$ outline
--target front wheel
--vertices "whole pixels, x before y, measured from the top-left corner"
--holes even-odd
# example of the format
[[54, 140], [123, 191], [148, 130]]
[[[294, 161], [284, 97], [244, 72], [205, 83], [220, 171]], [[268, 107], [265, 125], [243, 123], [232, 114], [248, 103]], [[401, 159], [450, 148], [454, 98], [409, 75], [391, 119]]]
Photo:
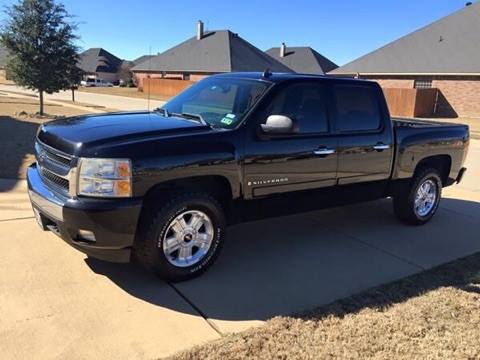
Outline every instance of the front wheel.
[[188, 193], [171, 197], [166, 204], [149, 214], [149, 220], [135, 246], [135, 253], [141, 264], [152, 270], [164, 280], [176, 282], [190, 279], [199, 275], [212, 265], [219, 253], [225, 239], [225, 218], [222, 208], [216, 199], [208, 194], [200, 193]]
[[428, 222], [434, 215], [438, 208], [441, 197], [442, 183], [438, 170], [430, 168], [418, 172], [413, 178], [410, 184], [405, 186], [397, 191], [393, 198], [394, 210], [398, 218], [405, 223], [413, 225], [422, 225]]

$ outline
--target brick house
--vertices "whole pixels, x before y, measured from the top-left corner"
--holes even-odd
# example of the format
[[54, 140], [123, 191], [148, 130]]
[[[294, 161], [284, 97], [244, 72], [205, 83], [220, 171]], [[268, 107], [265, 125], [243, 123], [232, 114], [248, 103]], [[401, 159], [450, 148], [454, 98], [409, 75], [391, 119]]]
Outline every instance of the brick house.
[[127, 76], [130, 68], [134, 65], [132, 62], [123, 60], [102, 48], [90, 48], [79, 55], [80, 60], [79, 61], [78, 67], [84, 71], [87, 76], [102, 79], [113, 83], [118, 81]]
[[467, 6], [456, 12], [407, 35], [328, 73], [343, 76], [356, 76], [377, 81], [384, 88], [420, 89], [431, 88], [437, 88], [432, 115], [452, 117], [458, 116], [475, 117], [480, 117], [480, 1]]
[[280, 47], [272, 47], [265, 52], [292, 70], [297, 73], [323, 75], [339, 67], [329, 59], [325, 57], [312, 48], [307, 46], [301, 47], [287, 47], [284, 42]]
[[237, 34], [227, 30], [204, 31], [203, 23], [199, 21], [197, 25], [197, 31], [196, 35], [156, 56], [145, 58], [145, 60], [131, 68], [139, 88], [143, 88], [143, 80], [147, 77], [197, 81], [209, 75], [220, 73], [239, 71], [264, 71], [267, 67], [270, 71], [285, 72], [293, 71], [245, 40]]

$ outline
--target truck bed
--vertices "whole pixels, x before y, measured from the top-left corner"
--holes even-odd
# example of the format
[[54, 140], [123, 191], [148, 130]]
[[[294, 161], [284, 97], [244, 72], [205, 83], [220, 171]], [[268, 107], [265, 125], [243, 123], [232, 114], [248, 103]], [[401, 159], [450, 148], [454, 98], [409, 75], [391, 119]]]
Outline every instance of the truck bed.
[[392, 117], [392, 121], [395, 128], [400, 128], [404, 127], [413, 128], [428, 128], [449, 127], [468, 127], [467, 125], [452, 123], [435, 121], [419, 119], [415, 118], [406, 118]]
[[450, 161], [448, 178], [450, 183], [456, 179], [461, 169], [468, 150], [469, 136], [469, 125], [424, 120], [420, 119], [416, 119], [392, 118], [394, 130], [396, 148], [392, 179], [402, 179], [411, 177], [419, 161], [426, 158], [446, 156]]

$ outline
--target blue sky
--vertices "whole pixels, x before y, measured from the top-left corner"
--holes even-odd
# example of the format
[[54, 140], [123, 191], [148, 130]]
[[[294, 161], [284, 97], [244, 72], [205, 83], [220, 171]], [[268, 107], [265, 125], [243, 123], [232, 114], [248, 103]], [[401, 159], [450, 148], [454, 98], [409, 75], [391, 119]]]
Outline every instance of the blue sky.
[[[283, 42], [292, 46], [310, 46], [340, 65], [344, 64], [358, 57], [431, 22], [464, 7], [466, 0], [346, 0], [334, 1], [296, 0], [292, 1], [278, 0], [238, 0], [234, 1], [194, 0], [140, 0], [130, 1], [108, 0], [63, 0], [64, 5], [80, 24], [78, 33], [81, 38], [79, 46], [85, 49], [91, 47], [102, 47], [122, 58], [130, 60], [149, 52], [150, 47], [153, 54], [163, 51], [194, 35], [197, 20], [202, 19], [209, 30], [220, 29], [230, 29], [264, 51]], [[12, 4], [14, 0], [0, 0], [4, 4]], [[0, 22], [5, 18], [2, 12]]]

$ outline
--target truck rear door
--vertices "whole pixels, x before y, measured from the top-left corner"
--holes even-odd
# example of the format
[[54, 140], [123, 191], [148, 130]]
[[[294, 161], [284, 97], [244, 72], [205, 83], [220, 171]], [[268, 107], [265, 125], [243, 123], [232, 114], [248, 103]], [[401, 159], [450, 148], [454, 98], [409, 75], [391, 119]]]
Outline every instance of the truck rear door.
[[334, 120], [335, 128], [338, 135], [338, 166], [337, 175], [339, 184], [349, 184], [389, 179], [390, 175], [393, 157], [394, 145], [393, 135], [391, 122], [381, 89], [377, 84], [371, 83], [351, 82], [343, 81], [337, 83], [332, 86]]

